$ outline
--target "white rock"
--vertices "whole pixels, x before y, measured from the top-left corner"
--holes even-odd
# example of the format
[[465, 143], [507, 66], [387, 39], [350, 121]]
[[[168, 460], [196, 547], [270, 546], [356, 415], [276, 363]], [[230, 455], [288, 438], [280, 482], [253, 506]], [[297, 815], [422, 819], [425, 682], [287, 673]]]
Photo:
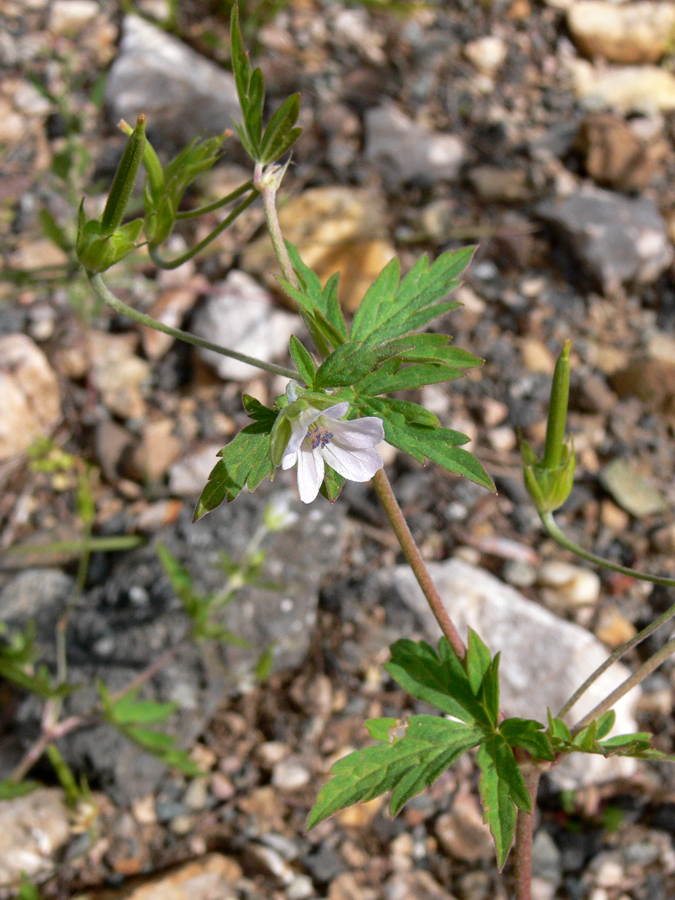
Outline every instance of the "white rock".
[[27, 795], [0, 803], [0, 888], [18, 887], [22, 871], [29, 879], [50, 874], [56, 867], [55, 855], [67, 840], [70, 834], [69, 819], [62, 792], [55, 789], [39, 789]]
[[0, 335], [0, 455], [0, 461], [25, 451], [38, 437], [48, 434], [60, 419], [61, 414], [59, 390], [56, 376], [43, 352], [27, 336], [20, 334]]
[[668, 51], [675, 28], [675, 5], [668, 2], [654, 2], [647, 0], [619, 4], [605, 0], [579, 0], [568, 9], [567, 22], [575, 43], [583, 53], [591, 57], [599, 56], [611, 62], [622, 63], [655, 63]]
[[664, 69], [652, 65], [630, 66], [608, 66], [596, 67], [585, 60], [576, 59], [567, 61], [572, 77], [575, 91], [585, 108], [596, 111], [602, 109], [611, 109], [624, 114], [639, 113], [650, 115], [671, 112], [675, 107], [675, 76]]
[[[241, 271], [231, 271], [223, 283], [216, 286], [206, 305], [195, 317], [194, 328], [195, 333], [212, 342], [267, 362], [284, 355], [287, 351], [290, 337], [300, 324], [300, 318], [274, 307], [271, 295], [252, 278]], [[199, 349], [200, 356], [217, 371], [221, 378], [245, 381], [259, 374], [260, 370], [250, 365], [211, 351]]]
[[[500, 681], [503, 712], [508, 716], [536, 718], [545, 723], [547, 707], [555, 714], [574, 691], [607, 657], [607, 651], [592, 634], [575, 624], [562, 620], [486, 572], [459, 559], [427, 565], [449, 613], [462, 635], [466, 636], [469, 626], [478, 633], [494, 653], [501, 651]], [[617, 777], [624, 777], [635, 771], [635, 760], [574, 755], [551, 771], [552, 778], [562, 787], [575, 787]], [[391, 579], [401, 598], [418, 616], [423, 623], [428, 638], [435, 642], [440, 636], [440, 629], [410, 569], [402, 566], [394, 569]], [[616, 663], [603, 674], [583, 696], [568, 718], [572, 725], [631, 674], [625, 666]], [[617, 702], [615, 734], [637, 731], [632, 712], [636, 702], [634, 693]]]

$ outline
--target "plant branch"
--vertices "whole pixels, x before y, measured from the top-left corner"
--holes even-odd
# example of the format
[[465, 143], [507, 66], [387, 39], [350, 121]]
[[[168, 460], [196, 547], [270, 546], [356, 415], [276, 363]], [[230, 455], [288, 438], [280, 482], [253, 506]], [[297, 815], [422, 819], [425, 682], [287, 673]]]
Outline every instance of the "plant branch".
[[120, 301], [108, 288], [103, 281], [101, 275], [88, 273], [89, 280], [97, 296], [117, 312], [128, 316], [140, 324], [147, 326], [190, 344], [206, 349], [251, 365], [269, 372], [294, 380], [299, 378], [297, 371], [248, 356], [210, 342], [184, 331], [169, 326], [151, 317], [136, 310]]
[[536, 765], [526, 764], [521, 770], [525, 779], [526, 785], [532, 801], [532, 811], [527, 813], [519, 809], [517, 815], [514, 849], [515, 900], [531, 900], [532, 866], [532, 853], [537, 792], [541, 771]]
[[465, 646], [443, 603], [410, 530], [383, 468], [380, 468], [373, 477], [372, 482], [405, 556], [443, 633], [459, 658], [464, 658], [466, 651]]
[[639, 644], [652, 634], [660, 627], [675, 616], [675, 603], [668, 610], [633, 637], [617, 648], [586, 680], [567, 701], [558, 713], [557, 718], [563, 718], [577, 702], [588, 689], [612, 664], [620, 659], [630, 650]]
[[159, 252], [157, 246], [148, 245], [148, 252], [154, 263], [162, 269], [172, 269], [177, 268], [194, 257], [198, 253], [205, 248], [221, 233], [249, 206], [258, 198], [258, 192], [254, 189], [251, 194], [240, 204], [206, 237], [192, 248], [173, 260], [165, 260]]
[[176, 220], [185, 220], [197, 217], [215, 211], [239, 198], [244, 193], [250, 190], [254, 190], [252, 180], [250, 180], [226, 196], [209, 204], [189, 210], [179, 211], [176, 215]]
[[675, 652], [675, 637], [668, 642], [656, 653], [652, 656], [638, 669], [599, 704], [582, 718], [571, 730], [573, 735], [578, 733], [592, 721], [602, 715], [613, 707], [617, 701], [630, 691], [634, 687], [638, 685]]
[[618, 564], [589, 552], [569, 539], [558, 525], [555, 520], [552, 512], [541, 512], [540, 518], [547, 532], [559, 545], [585, 560], [594, 564], [637, 579], [668, 587], [675, 587], [675, 578], [651, 575]]
[[259, 163], [255, 166], [253, 183], [256, 189], [261, 195], [267, 224], [274, 251], [286, 281], [296, 288], [299, 286], [297, 278], [292, 266], [282, 234], [276, 208], [276, 195], [287, 167], [273, 166], [264, 169]]

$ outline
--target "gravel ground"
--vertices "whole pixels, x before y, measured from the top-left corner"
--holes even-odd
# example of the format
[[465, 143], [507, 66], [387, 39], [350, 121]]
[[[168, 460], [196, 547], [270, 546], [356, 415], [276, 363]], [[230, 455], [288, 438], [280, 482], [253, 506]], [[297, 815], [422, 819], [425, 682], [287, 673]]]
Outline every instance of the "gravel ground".
[[[387, 463], [395, 490], [427, 560], [457, 556], [495, 575], [613, 647], [669, 606], [669, 593], [603, 572], [580, 601], [575, 591], [586, 569], [575, 569], [561, 587], [550, 574], [553, 561], [576, 562], [545, 537], [521, 485], [517, 432], [540, 445], [552, 367], [564, 339], [574, 340], [570, 421], [578, 456], [577, 482], [559, 521], [578, 543], [630, 566], [675, 576], [674, 475], [675, 372], [673, 236], [675, 232], [675, 93], [669, 3], [644, 3], [648, 41], [639, 27], [609, 23], [626, 4], [524, 0], [387, 5], [294, 0], [245, 33], [266, 78], [270, 110], [292, 91], [301, 91], [303, 131], [286, 178], [288, 234], [324, 274], [343, 267], [343, 303], [353, 311], [367, 283], [395, 251], [408, 268], [417, 256], [473, 243], [480, 245], [457, 297], [464, 306], [439, 322], [457, 344], [486, 359], [482, 369], [446, 386], [426, 388], [418, 398], [451, 427], [465, 432], [499, 488], [496, 496], [396, 454]], [[50, 240], [49, 220], [71, 237], [79, 199], [102, 200], [123, 144], [113, 122], [135, 110], [115, 71], [129, 33], [126, 4], [89, 0], [0, 0], [0, 136], [3, 274], [0, 288], [0, 523], [2, 617], [15, 601], [17, 570], [41, 568], [31, 600], [38, 618], [77, 569], [78, 551], [62, 547], [19, 558], [10, 554], [16, 545], [78, 538], [77, 481], [91, 468], [96, 535], [179, 533], [214, 454], [243, 424], [241, 390], [267, 401], [282, 388], [273, 378], [217, 371], [190, 349], [163, 342], [97, 306], [69, 254]], [[153, 788], [122, 800], [92, 754], [80, 758], [94, 791], [97, 815], [72, 814], [35, 871], [46, 897], [182, 896], [351, 900], [507, 898], [510, 875], [499, 875], [477, 810], [475, 769], [467, 756], [392, 821], [379, 801], [356, 807], [304, 834], [304, 819], [331, 763], [343, 748], [365, 745], [364, 718], [410, 712], [409, 699], [381, 671], [389, 641], [424, 630], [405, 604], [392, 599], [379, 574], [401, 561], [370, 488], [351, 484], [341, 498], [339, 561], [324, 568], [302, 666], [296, 661], [253, 689], [233, 691], [202, 727], [194, 754], [206, 779], [157, 774]], [[669, 765], [642, 766], [630, 778], [564, 791], [546, 779], [540, 795], [535, 894], [541, 900], [661, 900], [675, 895], [675, 794]], [[174, 273], [159, 273], [141, 251], [115, 270], [110, 282], [125, 301], [193, 328], [228, 284], [250, 298], [249, 282], [225, 282], [233, 270], [255, 279], [257, 289], [273, 287], [259, 208], [252, 207], [210, 250]], [[167, 112], [162, 85], [139, 73], [132, 86], [146, 89], [150, 132], [162, 154], [175, 151], [227, 107], [228, 16], [213, 2], [178, 3], [174, 34], [217, 73], [211, 98], [194, 56], [197, 85]], [[673, 753], [673, 665], [665, 664], [646, 684], [635, 714], [660, 749]], [[89, 568], [85, 597], [112, 607], [111, 586], [139, 568], [139, 557], [96, 554]], [[264, 352], [273, 335], [294, 324], [280, 297], [264, 293], [265, 311], [237, 338]], [[185, 201], [195, 206], [245, 179], [244, 160], [231, 140], [225, 159]], [[2, 746], [9, 754], [31, 718], [22, 698], [3, 687]], [[172, 239], [171, 256], [205, 234], [208, 226], [185, 224]], [[132, 4], [153, 29], [171, 9], [149, 1]], [[667, 640], [658, 634], [626, 659], [633, 667]], [[38, 453], [27, 451], [41, 435], [52, 440]], [[275, 328], [257, 331], [257, 322], [273, 314]], [[602, 28], [593, 27], [593, 7], [600, 7]]]

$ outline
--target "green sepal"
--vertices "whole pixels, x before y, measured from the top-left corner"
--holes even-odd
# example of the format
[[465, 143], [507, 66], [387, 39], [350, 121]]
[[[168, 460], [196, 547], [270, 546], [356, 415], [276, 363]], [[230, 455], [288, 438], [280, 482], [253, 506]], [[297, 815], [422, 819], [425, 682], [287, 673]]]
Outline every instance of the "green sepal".
[[345, 482], [345, 478], [337, 473], [337, 472], [326, 464], [325, 469], [324, 480], [320, 489], [321, 494], [332, 504], [337, 500], [341, 492]]
[[136, 127], [128, 139], [121, 159], [116, 171], [107, 201], [100, 221], [102, 233], [110, 235], [121, 225], [133, 190], [138, 173], [143, 162], [145, 142], [145, 115], [139, 114]]
[[523, 477], [526, 488], [538, 513], [552, 512], [561, 507], [567, 500], [573, 487], [576, 462], [575, 452], [573, 442], [564, 445], [560, 452], [560, 463], [553, 468], [548, 467], [543, 461], [539, 462], [532, 448], [526, 441], [521, 440], [521, 452], [523, 463]]
[[146, 142], [144, 161], [147, 175], [144, 187], [145, 217], [145, 231], [150, 246], [157, 246], [167, 239], [173, 229], [180, 204], [187, 188], [197, 176], [210, 169], [220, 157], [225, 135], [219, 135], [204, 140], [196, 138], [162, 170], [159, 160], [150, 142]]
[[81, 204], [78, 225], [78, 233], [76, 243], [76, 251], [79, 262], [91, 273], [101, 273], [124, 258], [136, 248], [136, 242], [143, 227], [143, 219], [137, 219], [120, 226], [112, 233], [107, 233], [98, 220], [85, 221], [83, 206]]

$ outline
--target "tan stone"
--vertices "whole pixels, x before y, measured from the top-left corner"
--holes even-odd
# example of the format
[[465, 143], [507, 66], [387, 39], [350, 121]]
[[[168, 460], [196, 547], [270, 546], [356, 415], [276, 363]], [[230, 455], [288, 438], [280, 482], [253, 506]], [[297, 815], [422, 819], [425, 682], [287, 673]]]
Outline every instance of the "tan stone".
[[134, 354], [137, 338], [134, 334], [115, 335], [98, 332], [92, 332], [89, 337], [92, 368], [92, 380], [95, 387], [100, 393], [103, 403], [109, 410], [123, 418], [136, 418], [144, 415], [146, 407], [140, 387], [150, 373], [149, 364]]
[[2, 400], [0, 407], [0, 460], [22, 453], [39, 437], [46, 435], [54, 428], [61, 416], [60, 398], [57, 379], [44, 354], [27, 336], [20, 334], [0, 335], [0, 396]]
[[[351, 312], [357, 308], [370, 284], [395, 254], [393, 246], [385, 237], [384, 208], [382, 197], [371, 190], [342, 187], [324, 187], [307, 190], [280, 210], [279, 218], [284, 237], [297, 247], [304, 263], [315, 271], [323, 284], [335, 272], [341, 273], [339, 295], [344, 308]], [[269, 276], [278, 269], [269, 238], [265, 237], [248, 247], [243, 254], [243, 269], [266, 277], [271, 287], [276, 282]]]
[[220, 854], [212, 853], [139, 886], [129, 887], [116, 892], [108, 891], [98, 894], [98, 900], [235, 900], [239, 895], [236, 882], [242, 877], [242, 871], [239, 865], [233, 860]]
[[648, 0], [618, 4], [609, 0], [580, 0], [570, 7], [567, 14], [567, 21], [575, 43], [583, 53], [591, 57], [599, 56], [611, 62], [622, 63], [655, 63], [668, 51], [675, 34], [675, 5], [669, 2], [652, 2]]

